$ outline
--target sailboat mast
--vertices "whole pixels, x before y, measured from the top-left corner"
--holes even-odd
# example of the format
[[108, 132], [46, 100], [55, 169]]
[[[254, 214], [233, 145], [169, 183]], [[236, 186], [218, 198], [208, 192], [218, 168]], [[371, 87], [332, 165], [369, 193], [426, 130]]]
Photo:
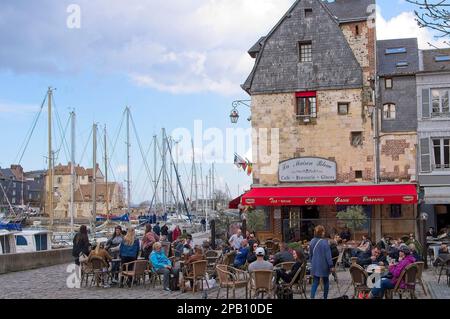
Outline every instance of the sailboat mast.
[[126, 117], [127, 137], [127, 143], [126, 141], [127, 147], [127, 206], [128, 212], [130, 212], [131, 202], [131, 188], [130, 159], [130, 124], [130, 111], [129, 107], [126, 107], [126, 113], [127, 113]]
[[162, 191], [163, 192], [162, 197], [163, 203], [162, 208], [163, 206], [163, 212], [161, 213], [165, 214], [166, 210], [166, 135], [164, 127], [162, 130], [162, 144], [163, 148], [162, 153], [162, 172], [163, 176]]
[[108, 177], [108, 165], [107, 146], [107, 128], [105, 124], [104, 133], [104, 154], [105, 174], [105, 187], [106, 191], [105, 198], [105, 205], [107, 217], [108, 222], [110, 220], [109, 201], [109, 196]]
[[[157, 177], [157, 150], [158, 144], [157, 139], [157, 135], [155, 135], [153, 136], [154, 160], [154, 185], [155, 197], [154, 195], [155, 200], [157, 199], [157, 195], [158, 191], [157, 188], [158, 184]], [[154, 206], [157, 207], [157, 204]], [[150, 211], [149, 213], [151, 213]]]
[[215, 210], [215, 165], [213, 162], [212, 167], [212, 180], [211, 185], [212, 205], [212, 210]]
[[[179, 154], [179, 141], [176, 141], [176, 156], [175, 171], [178, 172]], [[177, 186], [176, 189], [176, 214], [179, 215], [179, 190]], [[177, 176], [177, 181], [179, 177], [180, 176]]]
[[71, 112], [71, 173], [71, 182], [70, 203], [70, 214], [71, 222], [70, 220], [71, 229], [71, 233], [74, 234], [74, 206], [75, 172], [75, 155], [76, 149], [75, 138], [76, 120], [76, 116], [75, 111]]
[[48, 189], [49, 191], [48, 196], [49, 194], [48, 207], [48, 212], [50, 219], [50, 227], [53, 228], [54, 220], [54, 214], [53, 205], [54, 197], [53, 199], [54, 193], [53, 195], [54, 190], [53, 171], [53, 162], [52, 139], [52, 89], [50, 86], [48, 89], [48, 179], [49, 185]]
[[97, 162], [97, 125], [95, 122], [93, 125], [93, 161], [92, 182], [92, 215], [91, 228], [92, 234], [96, 235], [95, 234], [95, 225], [97, 209], [97, 201], [96, 194], [97, 196], [96, 188], [96, 184]]

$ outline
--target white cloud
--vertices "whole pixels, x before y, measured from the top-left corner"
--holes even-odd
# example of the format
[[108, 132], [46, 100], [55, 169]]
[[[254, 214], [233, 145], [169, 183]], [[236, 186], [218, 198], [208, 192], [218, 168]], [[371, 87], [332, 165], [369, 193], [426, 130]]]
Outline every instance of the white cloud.
[[13, 116], [22, 115], [36, 114], [39, 110], [39, 106], [34, 105], [22, 104], [14, 103], [10, 102], [0, 101], [0, 116], [3, 115], [15, 115]]
[[442, 39], [438, 39], [434, 38], [433, 33], [428, 29], [424, 28], [420, 28], [415, 19], [415, 16], [413, 12], [404, 12], [388, 20], [387, 20], [382, 17], [382, 13], [379, 9], [377, 17], [377, 39], [382, 40], [404, 38], [418, 38], [419, 49], [427, 49], [434, 48], [428, 44], [430, 43], [438, 47], [447, 47]]
[[116, 168], [116, 173], [119, 174], [123, 174], [127, 172], [127, 165], [123, 164], [119, 165]]

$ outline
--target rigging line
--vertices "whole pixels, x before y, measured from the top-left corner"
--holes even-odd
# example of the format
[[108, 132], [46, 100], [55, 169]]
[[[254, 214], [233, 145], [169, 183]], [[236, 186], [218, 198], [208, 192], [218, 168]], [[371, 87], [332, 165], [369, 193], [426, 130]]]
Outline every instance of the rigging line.
[[[143, 159], [148, 176], [150, 178], [150, 182], [152, 180], [152, 176], [146, 159], [143, 150], [139, 135], [137, 134], [137, 130], [135, 124], [134, 119], [130, 111], [130, 117], [133, 129], [136, 136], [136, 137], [141, 155]], [[151, 182], [151, 186], [154, 192], [157, 190], [153, 189], [154, 185], [153, 186]]]
[[114, 156], [117, 144], [118, 141], [120, 136], [120, 133], [122, 129], [125, 118], [126, 112], [126, 110], [123, 111], [122, 119], [120, 124], [119, 129], [117, 132], [117, 135], [115, 140], [114, 145], [112, 148], [111, 156], [109, 157], [113, 158], [113, 156]]
[[[112, 163], [114, 159], [113, 159], [111, 155], [109, 158], [108, 165], [110, 168], [113, 178], [113, 180], [117, 182], [118, 181], [114, 172], [114, 170], [112, 166]], [[107, 144], [108, 142], [110, 146], [112, 145], [108, 134], [106, 134], [107, 140]]]
[[[153, 140], [150, 144], [148, 149], [145, 155], [145, 158], [147, 158], [153, 144]], [[139, 171], [138, 176], [139, 178], [142, 172], [143, 167], [144, 169], [144, 163], [142, 163], [140, 168]], [[137, 186], [136, 187], [137, 181], [132, 187], [133, 192], [135, 190]], [[148, 178], [148, 176], [147, 176], [146, 180], [145, 183], [146, 182]], [[144, 182], [144, 186], [145, 186], [145, 184]]]
[[[41, 114], [44, 106], [47, 99], [47, 92], [40, 107], [40, 109], [29, 131], [28, 131], [25, 139], [21, 146], [17, 155], [14, 162], [16, 162], [17, 158], [18, 158], [21, 151], [22, 151], [22, 153], [18, 162], [16, 163], [20, 164], [22, 160], [26, 150], [28, 146], [35, 129]], [[22, 150], [23, 147], [23, 152]]]
[[[59, 129], [59, 133], [62, 134], [61, 137], [61, 144], [64, 150], [66, 157], [67, 162], [69, 158], [69, 147], [67, 142], [65, 138], [66, 136], [68, 126], [70, 122], [70, 116], [69, 118], [64, 131], [62, 133], [62, 124], [56, 104], [56, 100], [54, 99], [53, 98], [53, 103], [57, 121], [57, 124]], [[60, 145], [58, 152], [60, 151], [61, 147]]]
[[[70, 123], [70, 116], [63, 131], [62, 132], [62, 127], [57, 110], [56, 112], [59, 124], [60, 134], [62, 134], [61, 143], [57, 151], [56, 152], [58, 153], [58, 157], [59, 157], [59, 153], [61, 150], [62, 147], [66, 156], [66, 160], [69, 161], [68, 148], [67, 142], [65, 139], [65, 135], [66, 137], [68, 127]], [[67, 150], [66, 148], [67, 146]]]
[[80, 161], [77, 163], [80, 163], [81, 164], [84, 158], [84, 156], [86, 152], [88, 146], [91, 138], [92, 137], [93, 129], [94, 128], [91, 128], [89, 136], [86, 144], [85, 145]]

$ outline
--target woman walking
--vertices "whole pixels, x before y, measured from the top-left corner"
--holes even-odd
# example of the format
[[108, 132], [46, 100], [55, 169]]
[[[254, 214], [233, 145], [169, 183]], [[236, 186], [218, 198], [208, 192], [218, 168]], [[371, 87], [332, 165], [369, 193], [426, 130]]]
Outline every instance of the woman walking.
[[311, 241], [310, 246], [311, 275], [313, 276], [313, 283], [311, 291], [311, 299], [314, 299], [321, 279], [323, 283], [324, 295], [324, 299], [327, 299], [329, 290], [329, 277], [330, 273], [334, 272], [330, 246], [328, 242], [325, 238], [325, 228], [320, 225], [315, 228], [314, 233], [314, 239]]

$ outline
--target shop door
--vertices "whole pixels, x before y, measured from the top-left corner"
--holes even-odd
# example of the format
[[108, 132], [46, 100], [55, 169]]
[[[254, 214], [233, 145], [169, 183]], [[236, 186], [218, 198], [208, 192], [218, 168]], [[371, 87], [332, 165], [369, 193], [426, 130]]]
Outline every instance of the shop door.
[[310, 206], [308, 207], [302, 207], [301, 213], [301, 217], [300, 234], [301, 240], [307, 240], [309, 241], [314, 238], [314, 229], [320, 222], [320, 214], [318, 206]]
[[437, 230], [439, 233], [442, 229], [450, 227], [450, 205], [437, 205], [436, 204], [435, 209], [437, 220]]

